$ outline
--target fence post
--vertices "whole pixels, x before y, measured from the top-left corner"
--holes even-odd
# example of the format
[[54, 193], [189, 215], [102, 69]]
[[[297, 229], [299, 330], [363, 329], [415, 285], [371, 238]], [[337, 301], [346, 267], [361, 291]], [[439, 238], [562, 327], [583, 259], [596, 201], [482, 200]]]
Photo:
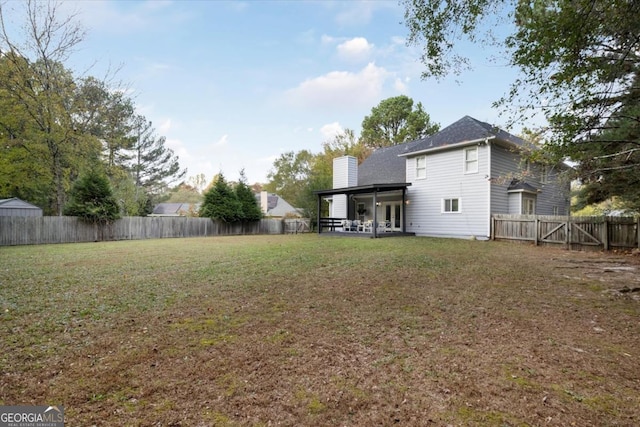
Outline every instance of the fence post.
[[535, 246], [538, 246], [539, 242], [539, 220], [538, 215], [535, 215], [534, 218], [534, 242]]
[[495, 215], [492, 215], [491, 220], [490, 233], [490, 237], [493, 242], [495, 239], [495, 231], [496, 219]]
[[567, 216], [566, 232], [567, 248], [569, 251], [571, 248], [571, 221], [570, 210], [569, 213]]
[[637, 237], [636, 235], [637, 241], [637, 245], [640, 250], [640, 214], [637, 218], [637, 228], [636, 226], [637, 233]]
[[604, 221], [603, 228], [604, 226], [603, 235], [603, 241], [604, 251], [608, 251], [609, 249], [609, 224], [608, 217], [606, 216], [604, 217]]

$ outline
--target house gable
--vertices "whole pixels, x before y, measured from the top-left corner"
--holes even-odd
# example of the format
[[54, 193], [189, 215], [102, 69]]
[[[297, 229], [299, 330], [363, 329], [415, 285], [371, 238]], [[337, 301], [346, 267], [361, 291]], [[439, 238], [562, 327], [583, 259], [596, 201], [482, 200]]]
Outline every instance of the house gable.
[[276, 194], [272, 194], [265, 191], [263, 191], [255, 195], [257, 201], [261, 208], [262, 213], [267, 217], [301, 216], [301, 211], [291, 205], [285, 200]]

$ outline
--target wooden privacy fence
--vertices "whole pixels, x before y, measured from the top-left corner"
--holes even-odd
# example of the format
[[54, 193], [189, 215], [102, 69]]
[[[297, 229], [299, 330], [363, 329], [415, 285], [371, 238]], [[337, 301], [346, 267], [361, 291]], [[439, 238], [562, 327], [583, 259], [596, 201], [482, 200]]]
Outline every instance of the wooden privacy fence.
[[307, 233], [311, 231], [311, 222], [309, 218], [294, 218], [296, 219], [290, 218], [292, 219], [286, 219], [282, 220], [285, 234], [290, 234]]
[[511, 240], [530, 241], [538, 245], [564, 245], [570, 249], [584, 249], [607, 250], [640, 248], [640, 218], [626, 217], [581, 217], [559, 216], [525, 215], [509, 215], [497, 214], [492, 216], [491, 233], [492, 240]]
[[[103, 241], [150, 239], [161, 238], [196, 237], [231, 235], [274, 234], [284, 234], [287, 220], [275, 219], [263, 219], [258, 222], [229, 224], [212, 220], [208, 218], [180, 217], [125, 217], [106, 225], [98, 225], [86, 223], [75, 217], [0, 217], [0, 246]], [[298, 227], [295, 232], [302, 232], [302, 228]]]

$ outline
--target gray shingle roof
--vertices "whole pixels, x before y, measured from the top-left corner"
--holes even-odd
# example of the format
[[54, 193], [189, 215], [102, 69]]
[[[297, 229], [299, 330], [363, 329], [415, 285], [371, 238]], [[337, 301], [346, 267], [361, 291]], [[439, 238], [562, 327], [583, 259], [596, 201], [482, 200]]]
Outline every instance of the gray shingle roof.
[[32, 204], [17, 198], [9, 198], [7, 199], [0, 199], [0, 205], [4, 208], [9, 208], [30, 209], [37, 209], [39, 210], [42, 209]]
[[182, 214], [186, 214], [190, 208], [197, 212], [201, 204], [199, 203], [160, 203], [153, 209], [152, 215], [165, 215], [178, 216]]
[[487, 123], [477, 120], [469, 116], [464, 117], [443, 129], [435, 134], [428, 136], [418, 141], [412, 148], [409, 153], [419, 152], [431, 149], [442, 148], [452, 145], [467, 142], [481, 140], [487, 138], [494, 138], [509, 143], [520, 146], [524, 146], [528, 143], [520, 138], [496, 127]]
[[364, 186], [374, 184], [401, 183], [406, 181], [406, 155], [434, 149], [440, 149], [457, 144], [491, 138], [518, 146], [526, 146], [527, 142], [518, 137], [489, 124], [475, 119], [469, 116], [464, 117], [434, 134], [421, 139], [394, 146], [386, 147], [375, 150], [358, 168], [358, 186]]
[[517, 179], [513, 179], [510, 184], [508, 188], [508, 192], [515, 191], [522, 191], [532, 193], [537, 193], [539, 189], [535, 187], [530, 184], [523, 181]]
[[421, 141], [419, 140], [393, 146], [380, 148], [374, 151], [358, 168], [358, 186], [361, 186], [374, 184], [399, 183], [405, 182], [406, 178], [405, 169], [405, 157], [399, 157], [399, 155], [410, 152], [413, 147]]

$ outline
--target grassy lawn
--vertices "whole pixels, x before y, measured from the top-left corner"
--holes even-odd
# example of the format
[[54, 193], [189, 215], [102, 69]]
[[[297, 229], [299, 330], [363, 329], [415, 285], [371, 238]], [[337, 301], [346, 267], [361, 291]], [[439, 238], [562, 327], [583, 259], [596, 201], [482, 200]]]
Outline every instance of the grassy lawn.
[[618, 276], [638, 268], [639, 257], [575, 252], [507, 243], [420, 238], [356, 239], [301, 235], [176, 239], [0, 248], [0, 404], [62, 404], [69, 426], [302, 426], [640, 426], [640, 303], [635, 292], [617, 292], [624, 287], [640, 286], [636, 274]]

